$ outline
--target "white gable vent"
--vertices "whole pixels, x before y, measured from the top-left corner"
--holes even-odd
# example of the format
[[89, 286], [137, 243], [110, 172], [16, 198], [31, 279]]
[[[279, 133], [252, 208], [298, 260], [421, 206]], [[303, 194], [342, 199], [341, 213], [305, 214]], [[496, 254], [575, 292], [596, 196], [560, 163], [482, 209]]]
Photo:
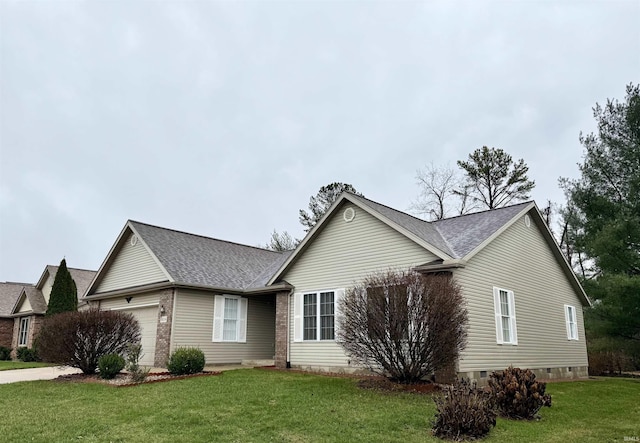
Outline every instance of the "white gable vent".
[[346, 222], [351, 222], [355, 217], [355, 212], [354, 208], [348, 207], [343, 213], [343, 218], [345, 221]]
[[137, 243], [138, 239], [136, 235], [132, 235], [130, 239], [130, 244], [131, 246], [135, 246]]
[[526, 227], [529, 228], [531, 224], [531, 221], [529, 215], [525, 215], [524, 218], [524, 222]]

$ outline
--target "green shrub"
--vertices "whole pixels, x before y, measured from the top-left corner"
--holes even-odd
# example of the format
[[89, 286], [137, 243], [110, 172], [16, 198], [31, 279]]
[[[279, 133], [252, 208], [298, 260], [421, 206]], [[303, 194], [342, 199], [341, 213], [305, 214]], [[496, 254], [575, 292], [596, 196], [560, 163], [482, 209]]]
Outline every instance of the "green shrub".
[[10, 352], [11, 354], [11, 349], [8, 348], [3, 346], [0, 346], [0, 361], [10, 360], [11, 359]]
[[143, 354], [142, 351], [142, 346], [139, 344], [130, 344], [127, 348], [127, 358], [126, 369], [130, 372], [132, 380], [138, 383], [144, 381], [148, 375], [150, 369], [141, 367], [140, 368], [139, 361]]
[[536, 375], [530, 370], [510, 367], [501, 371], [496, 371], [490, 374], [489, 383], [489, 388], [498, 411], [501, 416], [514, 419], [531, 419], [538, 418], [537, 414], [542, 406], [551, 407], [551, 396], [545, 393], [547, 383], [536, 381]]
[[16, 355], [18, 359], [24, 362], [34, 362], [39, 361], [37, 352], [35, 348], [19, 347], [17, 350]]
[[476, 384], [466, 379], [460, 379], [450, 386], [445, 387], [443, 393], [433, 397], [437, 410], [432, 429], [433, 434], [439, 438], [455, 440], [473, 439], [485, 437], [496, 424], [496, 415], [490, 394], [483, 390], [476, 388]]
[[171, 374], [176, 375], [192, 374], [202, 372], [205, 364], [205, 357], [203, 352], [197, 348], [177, 348], [171, 355], [168, 364], [168, 369]]
[[99, 358], [98, 364], [99, 372], [100, 377], [104, 379], [113, 379], [125, 366], [125, 360], [120, 356], [116, 354], [106, 354]]

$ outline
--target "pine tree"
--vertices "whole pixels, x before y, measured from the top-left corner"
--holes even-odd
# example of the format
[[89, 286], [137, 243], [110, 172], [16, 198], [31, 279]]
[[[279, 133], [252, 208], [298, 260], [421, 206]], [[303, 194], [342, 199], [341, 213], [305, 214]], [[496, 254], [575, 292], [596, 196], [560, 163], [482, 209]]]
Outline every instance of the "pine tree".
[[46, 315], [52, 315], [63, 312], [72, 311], [77, 311], [77, 289], [76, 284], [68, 270], [66, 264], [66, 260], [63, 258], [56, 274], [50, 295], [48, 307]]

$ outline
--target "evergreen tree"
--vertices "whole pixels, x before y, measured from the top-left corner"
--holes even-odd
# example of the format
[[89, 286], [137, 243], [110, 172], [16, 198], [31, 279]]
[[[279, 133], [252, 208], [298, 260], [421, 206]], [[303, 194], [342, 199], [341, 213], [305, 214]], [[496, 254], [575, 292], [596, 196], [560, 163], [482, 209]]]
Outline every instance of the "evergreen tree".
[[305, 232], [309, 232], [322, 217], [329, 208], [343, 192], [347, 191], [362, 197], [365, 197], [360, 193], [350, 184], [339, 182], [335, 182], [328, 185], [321, 187], [316, 196], [310, 197], [309, 206], [310, 213], [301, 209], [299, 212], [299, 221], [305, 228]]
[[72, 311], [77, 311], [77, 289], [76, 284], [68, 270], [65, 259], [63, 258], [56, 274], [50, 295], [48, 307], [46, 315], [52, 315], [63, 312]]

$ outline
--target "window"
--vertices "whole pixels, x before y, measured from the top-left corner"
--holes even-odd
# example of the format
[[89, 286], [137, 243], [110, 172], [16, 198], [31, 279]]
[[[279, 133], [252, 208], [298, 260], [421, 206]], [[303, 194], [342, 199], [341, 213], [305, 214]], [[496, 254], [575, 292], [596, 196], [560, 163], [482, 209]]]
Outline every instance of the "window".
[[343, 290], [332, 290], [328, 291], [324, 291], [301, 293], [294, 294], [294, 341], [310, 341], [335, 340], [336, 316], [336, 305], [338, 297], [345, 292]]
[[214, 303], [213, 342], [246, 342], [246, 327], [248, 300], [241, 297], [225, 295], [217, 295], [214, 299]]
[[496, 330], [496, 339], [498, 344], [517, 344], [517, 334], [515, 308], [514, 293], [511, 291], [494, 287], [493, 289]]
[[567, 340], [578, 340], [577, 321], [576, 310], [575, 306], [565, 305], [565, 315], [567, 335]]
[[24, 317], [20, 319], [20, 326], [19, 333], [18, 346], [27, 346], [28, 342], [29, 319], [28, 317]]

